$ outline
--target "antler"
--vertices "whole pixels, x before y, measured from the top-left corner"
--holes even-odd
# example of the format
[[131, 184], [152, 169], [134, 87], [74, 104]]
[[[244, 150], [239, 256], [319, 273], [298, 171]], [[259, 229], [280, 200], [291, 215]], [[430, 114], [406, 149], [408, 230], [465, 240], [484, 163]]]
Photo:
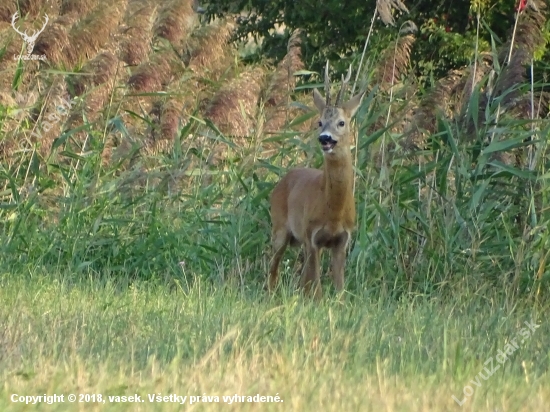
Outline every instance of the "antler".
[[343, 73], [342, 76], [342, 84], [340, 90], [337, 95], [335, 106], [339, 106], [340, 104], [346, 88], [350, 79], [351, 75], [352, 67], [350, 63], [350, 65], [346, 76], [345, 79]]
[[330, 104], [330, 79], [328, 74], [329, 70], [329, 61], [327, 60], [325, 69], [324, 80], [325, 86], [326, 102], [326, 106], [329, 106]]
[[26, 31], [22, 32], [15, 27], [15, 22], [19, 16], [17, 10], [12, 17], [12, 21], [11, 24], [14, 30], [19, 34], [26, 40], [24, 41], [29, 41], [31, 42], [37, 39], [38, 35], [44, 30], [49, 20], [49, 18], [47, 14], [45, 14], [45, 21], [43, 26], [40, 30], [36, 31], [33, 30], [33, 34], [32, 35], [28, 35]]
[[16, 11], [12, 17], [12, 19], [11, 24], [13, 28], [16, 32], [22, 36], [26, 37], [27, 36], [26, 32], [23, 32], [19, 31], [15, 25], [15, 22], [18, 17], [18, 12]]

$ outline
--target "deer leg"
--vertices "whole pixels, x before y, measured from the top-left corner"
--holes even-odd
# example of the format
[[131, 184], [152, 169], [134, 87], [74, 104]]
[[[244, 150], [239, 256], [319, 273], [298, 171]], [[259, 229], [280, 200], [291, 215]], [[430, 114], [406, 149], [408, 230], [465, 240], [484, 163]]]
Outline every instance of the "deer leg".
[[268, 291], [273, 292], [277, 284], [278, 278], [278, 270], [281, 259], [283, 255], [290, 240], [290, 235], [285, 227], [282, 230], [274, 231], [273, 236], [273, 257], [271, 262], [268, 283]]
[[306, 242], [306, 258], [304, 270], [302, 277], [302, 285], [306, 294], [309, 295], [313, 294], [314, 298], [318, 300], [322, 297], [322, 292], [320, 282], [320, 269], [319, 264], [320, 250], [309, 242]]
[[339, 292], [343, 290], [344, 284], [344, 270], [346, 258], [346, 249], [347, 241], [349, 236], [346, 232], [334, 246], [331, 250], [331, 272], [335, 288]]

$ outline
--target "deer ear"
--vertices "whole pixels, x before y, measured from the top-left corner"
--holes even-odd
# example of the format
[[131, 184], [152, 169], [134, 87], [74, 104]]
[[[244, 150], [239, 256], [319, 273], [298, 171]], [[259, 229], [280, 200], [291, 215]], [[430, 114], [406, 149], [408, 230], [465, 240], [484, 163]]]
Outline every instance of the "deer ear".
[[350, 99], [349, 101], [342, 105], [342, 107], [347, 114], [348, 114], [350, 118], [355, 114], [360, 105], [361, 101], [362, 98], [365, 92], [364, 91], [359, 93]]
[[319, 90], [315, 89], [313, 91], [313, 97], [315, 106], [317, 107], [320, 112], [323, 112], [326, 106], [325, 100], [322, 96], [318, 91]]

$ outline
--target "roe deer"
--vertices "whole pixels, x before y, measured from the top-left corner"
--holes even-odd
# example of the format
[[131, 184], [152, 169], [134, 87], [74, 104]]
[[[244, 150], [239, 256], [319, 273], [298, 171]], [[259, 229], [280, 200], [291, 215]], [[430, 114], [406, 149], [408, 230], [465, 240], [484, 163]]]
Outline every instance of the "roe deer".
[[318, 140], [323, 151], [324, 163], [323, 170], [308, 168], [293, 169], [277, 184], [272, 193], [270, 201], [271, 209], [273, 258], [271, 263], [267, 289], [273, 291], [277, 285], [279, 264], [287, 245], [296, 246], [305, 245], [305, 260], [301, 283], [307, 295], [312, 293], [317, 300], [322, 296], [320, 281], [320, 253], [322, 248], [331, 249], [331, 271], [336, 290], [341, 291], [344, 285], [344, 268], [346, 256], [346, 247], [355, 225], [355, 205], [353, 193], [353, 182], [354, 178], [350, 145], [352, 138], [350, 131], [352, 118], [359, 106], [364, 92], [359, 93], [345, 103], [341, 102], [351, 75], [351, 65], [346, 78], [342, 77], [342, 84], [333, 106], [330, 101], [330, 82], [328, 74], [329, 65], [327, 60], [324, 77], [326, 96], [326, 102], [315, 88], [313, 94], [314, 103], [320, 113]]

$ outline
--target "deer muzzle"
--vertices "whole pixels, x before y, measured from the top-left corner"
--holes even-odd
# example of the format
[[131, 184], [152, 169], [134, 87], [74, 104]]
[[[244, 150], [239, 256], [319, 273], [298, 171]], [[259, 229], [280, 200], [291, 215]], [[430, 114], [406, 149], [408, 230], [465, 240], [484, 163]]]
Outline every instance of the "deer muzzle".
[[330, 134], [323, 134], [319, 135], [318, 139], [321, 145], [322, 149], [325, 153], [331, 153], [333, 149], [337, 142], [338, 141], [334, 140]]

